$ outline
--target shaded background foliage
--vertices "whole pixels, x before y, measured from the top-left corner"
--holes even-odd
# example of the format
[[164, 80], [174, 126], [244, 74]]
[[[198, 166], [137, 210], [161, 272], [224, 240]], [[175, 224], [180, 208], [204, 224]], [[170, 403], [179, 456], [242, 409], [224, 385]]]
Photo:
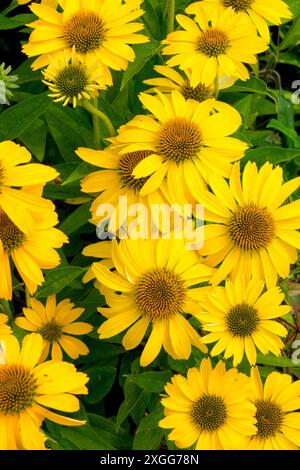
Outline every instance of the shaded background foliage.
[[[25, 27], [34, 17], [25, 5], [7, 16], [0, 13], [0, 61], [12, 66], [19, 77], [18, 85], [11, 108], [0, 104], [0, 140], [11, 139], [24, 145], [32, 152], [35, 160], [52, 165], [60, 172], [60, 178], [46, 186], [45, 196], [55, 201], [61, 222], [59, 228], [69, 236], [71, 242], [60, 251], [62, 261], [59, 267], [47, 273], [45, 283], [38, 291], [36, 297], [42, 300], [52, 294], [58, 294], [58, 299], [71, 298], [77, 305], [85, 308], [83, 319], [97, 327], [102, 322], [95, 309], [104, 304], [104, 299], [91, 283], [82, 286], [81, 279], [92, 260], [80, 255], [83, 247], [96, 241], [95, 227], [88, 223], [90, 199], [80, 191], [80, 179], [91, 171], [92, 166], [81, 162], [74, 152], [78, 146], [94, 147], [92, 123], [86, 111], [79, 107], [73, 110], [52, 103], [41, 80], [41, 73], [31, 71], [31, 62], [21, 52], [20, 44], [26, 40], [29, 30]], [[95, 330], [85, 341], [90, 350], [89, 355], [76, 361], [76, 365], [90, 376], [88, 397], [83, 398], [83, 405], [78, 417], [88, 417], [88, 424], [81, 428], [69, 428], [46, 422], [45, 431], [49, 437], [48, 444], [52, 449], [155, 449], [167, 446], [172, 449], [174, 444], [164, 441], [164, 431], [156, 426], [162, 415], [159, 395], [174, 372], [186, 373], [188, 368], [198, 364], [202, 354], [196, 348], [188, 361], [177, 361], [162, 353], [152, 365], [143, 369], [139, 365], [139, 350], [125, 352], [118, 337], [108, 341], [99, 341]], [[247, 82], [238, 81], [234, 86], [222, 92], [218, 98], [233, 105], [243, 116], [243, 124], [236, 136], [250, 145], [242, 164], [252, 159], [260, 166], [267, 161], [283, 166], [286, 180], [298, 176], [300, 168], [300, 139], [297, 132], [300, 126], [300, 104], [291, 98], [296, 89], [292, 89], [293, 82], [300, 79], [300, 59], [298, 45], [300, 41], [300, 0], [287, 1], [295, 16], [294, 21], [272, 29], [271, 49], [260, 57], [259, 67]], [[125, 123], [135, 115], [145, 113], [136, 95], [146, 88], [142, 80], [155, 76], [153, 65], [166, 63], [161, 52], [160, 42], [166, 35], [166, 2], [161, 0], [144, 0], [143, 6], [145, 13], [142, 19], [147, 34], [151, 39], [149, 43], [135, 46], [136, 60], [125, 73], [113, 72], [114, 86], [101, 94], [99, 102], [116, 127]], [[290, 358], [291, 351], [288, 347], [282, 358], [258, 355], [258, 363], [263, 377], [276, 368], [287, 371], [300, 378], [300, 368], [295, 367]], [[289, 303], [293, 303], [296, 313], [300, 302], [297, 279], [299, 267], [295, 265], [290, 279], [283, 284]], [[18, 296], [21, 280], [14, 278], [14, 313], [19, 315], [24, 304], [23, 296]], [[176, 0], [177, 11], [181, 13], [190, 2], [186, 0]], [[298, 332], [297, 327], [290, 332], [288, 340], [296, 339]], [[241, 371], [248, 372], [246, 361], [239, 366]], [[14, 333], [21, 338], [24, 333], [16, 327]], [[102, 138], [106, 136], [106, 129], [101, 127]], [[1, 9], [11, 2], [1, 1]], [[300, 82], [294, 86], [300, 89]]]

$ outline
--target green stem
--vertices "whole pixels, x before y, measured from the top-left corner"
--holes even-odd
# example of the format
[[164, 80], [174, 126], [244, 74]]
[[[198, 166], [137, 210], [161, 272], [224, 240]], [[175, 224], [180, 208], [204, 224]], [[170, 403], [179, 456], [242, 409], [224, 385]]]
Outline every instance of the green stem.
[[[109, 133], [109, 136], [114, 136], [115, 134], [115, 130], [113, 125], [109, 118], [101, 111], [90, 102], [88, 101], [84, 101], [83, 106], [92, 116], [93, 118], [93, 123], [95, 117], [98, 121], [100, 117], [100, 119], [105, 125]], [[95, 135], [96, 133], [97, 140], [98, 138], [98, 130], [95, 134], [95, 129], [94, 130]], [[98, 123], [99, 125], [99, 120]]]
[[174, 31], [175, 25], [175, 0], [169, 0], [168, 3], [167, 23], [167, 33], [169, 34]]
[[6, 313], [11, 320], [13, 317], [10, 306], [9, 302], [6, 300], [1, 300], [0, 303], [0, 313]]
[[[102, 149], [101, 140], [100, 123], [99, 118], [95, 113], [92, 113], [93, 128], [94, 140], [94, 145], [96, 149]], [[98, 102], [97, 98], [95, 98], [92, 100], [96, 109], [98, 109]]]
[[31, 306], [31, 296], [27, 287], [25, 287], [25, 295], [26, 301], [26, 305], [29, 309]]

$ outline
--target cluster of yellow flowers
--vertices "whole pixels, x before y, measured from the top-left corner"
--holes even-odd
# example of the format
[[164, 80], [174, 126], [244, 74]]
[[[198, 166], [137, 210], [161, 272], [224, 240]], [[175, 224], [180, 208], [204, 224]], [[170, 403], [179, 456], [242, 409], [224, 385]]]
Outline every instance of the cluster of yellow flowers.
[[[277, 285], [279, 277], [286, 278], [300, 248], [300, 201], [285, 202], [300, 185], [300, 177], [284, 183], [281, 168], [267, 163], [259, 169], [249, 161], [240, 175], [240, 162], [247, 148], [245, 143], [232, 136], [242, 124], [240, 114], [229, 105], [217, 100], [218, 91], [231, 85], [238, 79], [245, 80], [250, 76], [245, 64], [257, 64], [257, 54], [267, 50], [270, 37], [268, 23], [275, 24], [292, 17], [288, 8], [282, 0], [203, 0], [189, 5], [185, 14], [176, 16], [180, 29], [170, 33], [163, 42], [163, 55], [171, 56], [165, 66], [154, 67], [160, 76], [145, 81], [152, 87], [139, 97], [148, 114], [136, 116], [109, 139], [109, 146], [104, 150], [81, 148], [76, 153], [83, 160], [101, 169], [83, 178], [82, 191], [96, 195], [91, 208], [93, 224], [99, 224], [98, 206], [109, 203], [113, 206], [119, 223], [107, 227], [119, 233], [123, 223], [120, 196], [126, 196], [129, 205], [141, 203], [150, 208], [154, 204], [203, 204], [205, 208], [204, 245], [198, 250], [186, 250], [185, 239], [127, 239], [99, 242], [85, 248], [84, 255], [97, 258], [83, 281], [95, 280], [95, 285], [105, 297], [107, 306], [98, 310], [106, 319], [99, 328], [100, 338], [110, 338], [126, 330], [122, 343], [127, 350], [134, 349], [147, 337], [140, 360], [142, 367], [152, 363], [163, 348], [173, 359], [189, 359], [193, 346], [207, 354], [207, 344], [214, 343], [209, 356], [233, 357], [233, 367], [227, 371], [221, 359], [214, 368], [210, 359], [202, 359], [200, 367], [188, 369], [187, 378], [176, 374], [165, 388], [166, 395], [162, 400], [166, 415], [159, 426], [172, 430], [168, 437], [179, 447], [189, 447], [196, 443], [196, 449], [295, 449], [300, 447], [300, 381], [294, 382], [288, 374], [270, 373], [263, 387], [256, 364], [257, 352], [280, 355], [284, 345], [280, 337], [286, 337], [287, 330], [276, 320], [290, 312], [290, 307], [282, 304], [284, 296]], [[45, 439], [39, 429], [44, 416], [62, 424], [82, 424], [50, 412], [46, 406], [71, 413], [79, 408], [74, 394], [85, 393], [87, 377], [62, 360], [61, 346], [72, 359], [88, 352], [84, 343], [68, 335], [90, 333], [91, 326], [83, 322], [72, 323], [83, 313], [66, 299], [57, 305], [53, 295], [44, 305], [33, 298], [16, 322], [18, 326], [33, 333], [26, 337], [21, 352], [2, 317], [5, 359], [0, 367], [0, 420], [5, 432], [0, 433], [0, 448], [43, 448]], [[42, 73], [55, 101], [75, 106], [97, 96], [100, 90], [113, 84], [111, 70], [125, 70], [135, 57], [130, 45], [147, 42], [147, 37], [141, 34], [142, 0], [45, 0], [41, 4], [31, 3], [30, 8], [38, 18], [30, 26], [34, 29], [23, 51], [30, 57], [37, 56], [33, 69], [47, 67]], [[0, 261], [1, 265], [0, 298], [11, 299], [12, 285], [9, 258], [13, 261], [30, 294], [44, 281], [41, 269], [50, 269], [60, 264], [56, 250], [68, 239], [55, 227], [57, 218], [53, 204], [41, 196], [44, 184], [57, 176], [55, 171], [43, 165], [31, 164], [28, 152], [11, 141], [0, 144]], [[245, 358], [252, 367], [250, 378], [235, 369]], [[11, 391], [18, 390], [18, 398], [9, 398], [7, 386]], [[51, 346], [53, 362], [45, 362]], [[199, 335], [200, 324], [205, 334]]]

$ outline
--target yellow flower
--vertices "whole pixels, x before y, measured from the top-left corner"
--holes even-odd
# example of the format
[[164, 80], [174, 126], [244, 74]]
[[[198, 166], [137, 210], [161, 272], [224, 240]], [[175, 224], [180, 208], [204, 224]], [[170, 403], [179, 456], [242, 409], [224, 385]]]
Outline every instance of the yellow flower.
[[80, 340], [69, 335], [83, 335], [91, 332], [93, 328], [90, 324], [82, 322], [74, 322], [85, 310], [81, 308], [74, 308], [74, 304], [71, 303], [69, 299], [65, 299], [56, 305], [56, 298], [54, 295], [47, 298], [45, 307], [41, 302], [33, 298], [31, 300], [31, 308], [23, 308], [24, 317], [18, 317], [15, 324], [24, 330], [38, 332], [43, 337], [44, 347], [40, 361], [42, 362], [48, 357], [50, 348], [52, 348], [51, 356], [52, 360], [58, 361], [62, 361], [62, 349], [73, 359], [77, 359], [79, 355], [85, 355], [89, 353], [87, 346]]
[[284, 344], [278, 336], [286, 336], [287, 330], [279, 323], [273, 320], [290, 312], [292, 308], [281, 304], [284, 299], [284, 295], [277, 286], [262, 293], [264, 286], [264, 282], [255, 278], [246, 283], [244, 278], [240, 279], [237, 278], [234, 283], [228, 280], [224, 287], [219, 286], [214, 288], [202, 303], [203, 311], [196, 317], [202, 322], [204, 330], [210, 332], [202, 339], [206, 343], [216, 343], [210, 354], [214, 356], [224, 353], [225, 360], [233, 355], [233, 365], [237, 366], [242, 360], [245, 353], [251, 366], [256, 364], [256, 347], [264, 354], [271, 352], [279, 357]]
[[92, 66], [97, 62], [95, 73], [103, 75], [106, 84], [112, 85], [112, 77], [109, 69], [120, 70], [125, 70], [130, 62], [134, 61], [135, 55], [133, 49], [127, 44], [137, 44], [147, 42], [148, 38], [143, 35], [135, 33], [143, 29], [143, 23], [134, 21], [144, 13], [140, 8], [142, 0], [116, 0], [112, 2], [108, 0], [77, 0], [58, 0], [62, 13], [53, 8], [34, 3], [30, 7], [33, 13], [38, 16], [39, 20], [32, 23], [31, 26], [34, 30], [30, 37], [28, 42], [23, 48], [24, 53], [31, 57], [39, 55], [38, 59], [33, 64], [33, 68], [37, 69], [43, 67], [49, 63], [49, 54], [55, 59], [59, 53], [66, 49], [67, 56], [70, 57], [74, 46], [80, 58], [85, 61], [88, 67]]
[[[158, 189], [167, 176], [167, 190], [172, 201], [183, 205], [188, 197], [194, 202], [194, 188], [203, 187], [211, 171], [228, 178], [232, 168], [231, 162], [239, 159], [244, 155], [247, 145], [239, 140], [228, 136], [236, 131], [241, 123], [241, 118], [238, 112], [228, 105], [222, 103], [220, 109], [217, 101], [210, 99], [200, 103], [193, 100], [186, 100], [176, 89], [171, 95], [165, 95], [160, 93], [155, 97], [145, 93], [140, 94], [140, 98], [144, 106], [151, 112], [153, 116], [138, 116], [121, 131], [115, 140], [124, 146], [119, 152], [124, 153], [146, 150], [151, 150], [152, 154], [144, 159], [134, 168], [133, 175], [137, 178], [144, 178], [149, 177], [140, 191], [141, 196], [147, 195]], [[212, 113], [217, 108], [217, 112]]]
[[77, 426], [82, 425], [86, 422], [60, 415], [48, 408], [64, 412], [75, 412], [79, 410], [79, 401], [75, 394], [87, 394], [86, 384], [88, 380], [87, 375], [76, 371], [74, 365], [64, 362], [54, 362], [50, 361], [38, 364], [43, 348], [43, 341], [40, 335], [34, 333], [25, 337], [21, 351], [18, 341], [14, 336], [10, 335], [1, 343], [4, 348], [4, 358], [0, 365], [0, 450], [36, 450], [45, 449], [46, 435], [39, 430], [45, 418], [62, 425]]
[[1, 338], [6, 335], [11, 334], [11, 329], [7, 324], [8, 320], [8, 316], [6, 314], [0, 313], [0, 338]]
[[196, 284], [208, 281], [214, 271], [200, 262], [195, 252], [186, 250], [183, 240], [163, 239], [160, 240], [122, 240], [119, 244], [112, 240], [111, 251], [112, 258], [116, 271], [110, 271], [103, 262], [93, 263], [92, 269], [96, 278], [107, 288], [103, 293], [110, 308], [98, 308], [99, 312], [108, 319], [99, 327], [100, 338], [110, 338], [129, 328], [122, 341], [123, 346], [128, 350], [135, 348], [141, 343], [151, 323], [152, 330], [142, 353], [140, 361], [142, 366], [150, 364], [158, 355], [163, 345], [167, 353], [176, 359], [189, 359], [192, 344], [203, 351], [208, 350], [203, 345], [200, 337], [182, 313], [194, 314], [199, 311], [199, 301], [207, 291], [207, 287], [190, 288]]
[[273, 372], [267, 377], [264, 387], [257, 368], [253, 368], [251, 372], [252, 399], [257, 409], [256, 415], [257, 423], [257, 431], [253, 436], [248, 444], [247, 448], [252, 450], [297, 450], [300, 446], [300, 407], [300, 379], [292, 383], [291, 375]]
[[[162, 50], [164, 55], [174, 55], [166, 64], [172, 67], [178, 65], [182, 70], [190, 69], [192, 73], [191, 78], [191, 84], [194, 88], [201, 82], [208, 86], [217, 78], [227, 75], [245, 80], [250, 77], [248, 71], [244, 64], [253, 64], [257, 62], [256, 54], [263, 52], [268, 48], [267, 41], [257, 35], [255, 27], [249, 21], [245, 21], [242, 14], [237, 14], [230, 8], [225, 10], [217, 5], [211, 5], [203, 2], [199, 2], [192, 5], [192, 12], [196, 15], [194, 20], [184, 15], [177, 15], [176, 19], [184, 31], [176, 31], [168, 35], [163, 43], [168, 45]], [[189, 7], [185, 11], [189, 13]]]
[[221, 264], [212, 280], [212, 284], [218, 284], [230, 274], [234, 278], [244, 276], [247, 281], [252, 275], [259, 279], [265, 279], [268, 288], [274, 286], [277, 282], [277, 274], [283, 278], [288, 277], [290, 266], [297, 258], [297, 252], [296, 248], [300, 249], [300, 235], [297, 230], [300, 226], [300, 200], [283, 205], [284, 201], [300, 186], [300, 177], [283, 184], [282, 168], [273, 166], [268, 162], [263, 165], [259, 172], [255, 163], [248, 162], [244, 170], [241, 185], [239, 164], [235, 164], [228, 184], [224, 179], [215, 174], [211, 174], [209, 181], [212, 192], [195, 189], [195, 197], [205, 205], [205, 219], [215, 223], [204, 225], [204, 245], [200, 252], [201, 255], [208, 255], [206, 261], [209, 265], [214, 266]]
[[166, 417], [160, 421], [159, 426], [165, 429], [172, 429], [167, 439], [174, 441], [178, 448], [187, 448], [195, 444], [197, 450], [231, 450], [244, 449], [250, 436], [255, 432], [255, 406], [248, 400], [249, 392], [248, 387], [249, 379], [235, 369], [226, 370], [225, 365], [221, 360], [213, 370], [210, 359], [203, 359], [199, 368], [190, 368], [187, 373], [187, 379], [181, 375], [175, 375], [165, 388], [167, 395], [162, 401]]
[[[50, 6], [53, 8], [56, 8], [58, 3], [58, 0], [41, 0], [41, 4], [43, 5]], [[17, 0], [18, 2], [18, 4], [22, 5], [27, 4], [34, 1], [35, 0]]]
[[[112, 259], [111, 249], [112, 243], [111, 241], [101, 241], [96, 243], [88, 245], [83, 249], [82, 253], [84, 256], [97, 258], [99, 261], [101, 258], [103, 264], [109, 268], [109, 269], [113, 269], [114, 265]], [[92, 269], [90, 267], [83, 277], [83, 283], [87, 283], [91, 280], [96, 279]], [[105, 288], [99, 281], [95, 280], [94, 285], [99, 290]]]
[[[54, 248], [59, 248], [68, 241], [67, 237], [59, 230], [53, 227], [58, 223], [57, 214], [52, 210], [43, 210], [39, 212], [28, 213], [26, 221], [19, 225], [13, 222], [9, 216], [0, 208], [0, 264], [1, 268], [0, 285], [0, 298], [11, 300], [12, 296], [12, 285], [10, 261], [11, 258], [18, 272], [25, 284], [31, 294], [35, 292], [38, 286], [42, 285], [44, 278], [41, 269], [50, 269], [58, 266], [60, 262], [60, 257]], [[20, 189], [20, 193], [25, 192]]]
[[55, 59], [51, 59], [51, 63], [43, 73], [45, 80], [42, 81], [49, 87], [50, 92], [49, 96], [54, 99], [54, 102], [62, 102], [64, 107], [71, 103], [75, 108], [80, 100], [84, 99], [90, 100], [93, 97], [98, 97], [98, 90], [105, 89], [104, 83], [101, 85], [98, 83], [101, 77], [93, 74], [93, 70], [96, 66], [88, 68], [79, 58], [76, 54], [73, 47], [71, 58], [67, 58], [65, 53]]
[[[185, 99], [192, 99], [201, 102], [213, 96], [215, 89], [215, 84], [206, 85], [200, 82], [196, 87], [192, 87], [190, 82], [191, 80], [191, 71], [187, 69], [181, 74], [171, 67], [159, 65], [154, 67], [154, 70], [160, 74], [163, 78], [160, 77], [144, 80], [144, 83], [155, 87], [146, 91], [151, 92], [157, 92], [157, 90], [163, 93], [170, 93], [174, 90], [178, 90], [182, 94]], [[232, 86], [236, 80], [236, 78], [225, 76], [221, 76], [218, 81], [218, 89], [223, 89]]]
[[[150, 227], [151, 218], [148, 218], [152, 204], [162, 204], [166, 201], [160, 189], [149, 195], [142, 196], [141, 190], [148, 178], [135, 179], [132, 173], [138, 163], [144, 160], [147, 156], [151, 155], [152, 151], [144, 150], [121, 154], [118, 149], [112, 145], [103, 151], [97, 151], [86, 148], [79, 148], [76, 152], [81, 159], [93, 165], [102, 169], [92, 173], [84, 177], [81, 183], [82, 191], [86, 193], [102, 193], [96, 197], [91, 206], [92, 218], [91, 222], [95, 224], [101, 223], [105, 218], [109, 217], [108, 231], [115, 234], [126, 220], [128, 226], [130, 226], [130, 218], [128, 214], [131, 207], [136, 204], [143, 205], [148, 212], [146, 216], [148, 223], [148, 227]], [[110, 203], [115, 210], [110, 214], [101, 214], [98, 210], [101, 205], [106, 205]], [[142, 210], [136, 212], [136, 219], [143, 225], [145, 214]], [[126, 199], [127, 211], [122, 205]]]
[[[46, 183], [56, 178], [58, 174], [55, 169], [45, 165], [36, 163], [29, 163], [31, 160], [31, 155], [27, 149], [11, 141], [4, 141], [0, 143], [0, 206], [7, 214], [13, 222], [20, 226], [26, 225], [29, 217], [28, 210], [33, 211], [49, 210], [54, 208], [53, 202], [40, 198], [36, 190], [31, 186], [40, 186], [41, 190]], [[15, 188], [26, 187], [26, 192]]]
[[[231, 7], [236, 13], [240, 13], [251, 21], [255, 26], [262, 37], [269, 41], [270, 37], [268, 22], [274, 25], [278, 25], [282, 23], [282, 18], [287, 19], [292, 19], [292, 14], [288, 6], [283, 0], [268, 0], [270, 1], [262, 0], [205, 0], [209, 3], [214, 4], [218, 4], [225, 7]], [[189, 13], [192, 13], [198, 2], [189, 6]]]

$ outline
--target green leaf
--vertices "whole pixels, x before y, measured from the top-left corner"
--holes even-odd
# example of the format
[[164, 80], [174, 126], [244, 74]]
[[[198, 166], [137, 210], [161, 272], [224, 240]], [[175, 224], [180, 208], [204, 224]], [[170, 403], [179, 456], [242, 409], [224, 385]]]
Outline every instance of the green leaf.
[[283, 357], [278, 357], [271, 354], [266, 355], [260, 354], [262, 353], [257, 353], [257, 363], [260, 364], [269, 366], [280, 367], [290, 367], [295, 368], [295, 366], [294, 362], [290, 359], [286, 357], [282, 356]]
[[136, 432], [133, 445], [133, 450], [156, 450], [160, 448], [160, 444], [162, 439], [164, 435], [164, 430], [158, 426], [159, 421], [163, 418], [163, 411], [161, 407], [160, 407], [144, 418], [141, 421]]
[[66, 161], [77, 161], [78, 166], [78, 158], [74, 151], [79, 147], [93, 147], [93, 135], [91, 129], [86, 128], [86, 122], [82, 116], [75, 110], [64, 108], [52, 104], [49, 110], [46, 114], [46, 119], [51, 133], [61, 154], [62, 158]]
[[124, 387], [125, 393], [125, 398], [120, 407], [118, 411], [116, 423], [116, 429], [118, 430], [124, 421], [135, 409], [142, 402], [146, 400], [150, 395], [132, 382], [131, 383], [127, 380]]
[[243, 159], [243, 163], [250, 161], [256, 162], [259, 167], [267, 161], [271, 162], [273, 164], [277, 164], [293, 160], [297, 160], [300, 156], [300, 149], [290, 149], [279, 147], [267, 146], [265, 147], [259, 147], [255, 149], [251, 149], [247, 150], [245, 157]]
[[20, 14], [10, 18], [0, 14], [0, 30], [8, 30], [17, 28], [25, 25], [29, 23], [30, 23], [36, 19], [35, 15], [29, 14]]
[[225, 94], [229, 92], [231, 93], [234, 92], [238, 93], [239, 92], [245, 92], [254, 93], [270, 97], [272, 100], [277, 101], [277, 94], [273, 90], [269, 89], [264, 81], [255, 77], [251, 77], [245, 81], [239, 80], [231, 87], [221, 91]]
[[288, 5], [294, 16], [296, 16], [300, 14], [300, 0], [285, 0], [285, 1]]
[[300, 147], [300, 141], [296, 132], [295, 129], [292, 129], [286, 126], [281, 122], [276, 119], [272, 119], [269, 123], [267, 127], [275, 129], [279, 131], [289, 138], [294, 144], [295, 149]]
[[115, 450], [115, 447], [111, 443], [109, 438], [106, 434], [105, 436], [92, 428], [89, 424], [81, 427], [75, 428], [62, 428], [61, 434], [63, 438], [69, 440], [82, 450]]
[[84, 401], [89, 404], [95, 404], [102, 400], [107, 394], [111, 389], [115, 380], [116, 376], [116, 368], [110, 367], [93, 367], [91, 368], [83, 369], [84, 372], [87, 373], [90, 379], [87, 385], [89, 391], [88, 395], [84, 397]]
[[281, 43], [280, 44], [279, 48], [280, 50], [284, 50], [292, 46], [296, 46], [300, 40], [300, 14], [293, 22]]
[[89, 174], [93, 171], [94, 171], [94, 167], [86, 162], [81, 162], [83, 163], [79, 163], [69, 176], [68, 176], [66, 180], [63, 181], [62, 186], [72, 183], [79, 180], [83, 177]]
[[66, 235], [70, 235], [71, 234], [86, 224], [91, 216], [90, 211], [90, 202], [83, 204], [76, 208], [76, 210], [64, 220], [60, 227], [60, 231], [61, 229]]
[[159, 372], [151, 371], [149, 372], [143, 372], [139, 374], [131, 374], [127, 376], [129, 381], [133, 382], [141, 388], [149, 392], [158, 393], [162, 392], [166, 383], [171, 379], [172, 373], [171, 371], [165, 371]]
[[50, 100], [44, 92], [43, 94], [33, 96], [9, 108], [0, 114], [0, 140], [12, 140], [17, 138], [28, 129], [33, 127], [36, 120], [42, 115], [43, 115], [52, 102]]
[[88, 417], [90, 426], [106, 441], [110, 442], [113, 446], [119, 450], [132, 448], [132, 438], [125, 430], [121, 428], [116, 433], [116, 424], [111, 420], [95, 414], [89, 412]]
[[67, 267], [60, 267], [47, 272], [44, 285], [38, 290], [36, 297], [39, 298], [45, 298], [51, 295], [59, 293], [62, 290], [70, 283], [84, 273], [87, 269], [77, 266], [69, 266]]
[[160, 39], [161, 34], [161, 30], [158, 16], [155, 9], [152, 5], [148, 0], [144, 0], [143, 4], [143, 8], [144, 12], [142, 19], [144, 23], [146, 28], [146, 32], [155, 39], [159, 41]]
[[134, 46], [135, 54], [136, 54], [136, 58], [134, 62], [130, 63], [127, 69], [124, 73], [121, 85], [121, 91], [125, 87], [128, 82], [141, 70], [150, 59], [160, 51], [161, 47], [159, 42], [153, 40], [147, 43]]
[[47, 132], [45, 124], [43, 120], [37, 119], [33, 125], [29, 128], [24, 131], [18, 138], [30, 151], [41, 163], [44, 160], [46, 145]]

